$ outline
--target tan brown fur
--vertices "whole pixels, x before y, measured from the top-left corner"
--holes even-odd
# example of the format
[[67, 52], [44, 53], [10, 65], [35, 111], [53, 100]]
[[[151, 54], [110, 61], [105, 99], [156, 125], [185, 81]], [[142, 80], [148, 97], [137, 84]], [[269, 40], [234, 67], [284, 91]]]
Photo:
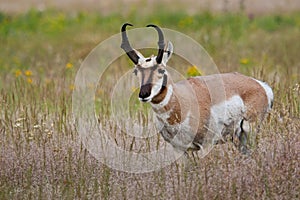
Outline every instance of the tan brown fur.
[[[201, 143], [206, 134], [210, 115], [210, 108], [215, 105], [236, 95], [240, 96], [243, 100], [246, 107], [246, 110], [244, 118], [251, 121], [264, 116], [268, 103], [267, 97], [263, 88], [253, 79], [238, 73], [229, 73], [225, 74], [218, 74], [214, 75], [190, 78], [176, 83], [170, 83], [166, 86], [168, 87], [172, 84], [174, 91], [172, 97], [167, 105], [160, 109], [153, 109], [158, 114], [163, 113], [171, 110], [168, 120], [169, 125], [174, 125], [182, 122], [187, 115], [186, 110], [190, 109], [185, 107], [191, 103], [190, 99], [196, 97], [195, 108], [191, 108], [193, 116], [198, 116], [198, 122], [191, 121], [191, 126], [197, 126], [197, 129], [194, 141]], [[225, 91], [225, 93], [219, 92], [221, 90]], [[194, 96], [192, 93], [194, 90]]]
[[[205, 77], [200, 77], [197, 79], [202, 79], [205, 81], [214, 81], [214, 77], [215, 79], [221, 78], [225, 90], [226, 100], [230, 98], [235, 95], [239, 95], [243, 100], [247, 110], [244, 117], [248, 120], [253, 121], [258, 117], [262, 117], [265, 113], [268, 106], [268, 100], [265, 91], [258, 82], [251, 78], [236, 72], [232, 73], [229, 73], [217, 75], [211, 75], [212, 80], [209, 80]], [[222, 97], [220, 97], [213, 102], [212, 101], [212, 105], [219, 103], [220, 100], [222, 100]], [[222, 86], [216, 85], [216, 93], [220, 93], [217, 90]], [[212, 95], [218, 96], [217, 94]], [[197, 90], [200, 91], [202, 90]]]

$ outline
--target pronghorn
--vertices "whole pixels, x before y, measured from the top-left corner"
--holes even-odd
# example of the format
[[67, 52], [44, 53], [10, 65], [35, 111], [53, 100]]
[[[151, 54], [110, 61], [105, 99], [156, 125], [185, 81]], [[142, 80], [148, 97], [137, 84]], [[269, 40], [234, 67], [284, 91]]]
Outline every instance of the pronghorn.
[[[126, 34], [126, 26], [133, 26], [127, 22], [121, 27], [122, 41], [121, 47], [136, 66], [134, 68], [134, 73], [138, 78], [140, 83], [139, 100], [143, 102], [149, 102], [151, 105], [156, 117], [156, 126], [163, 138], [173, 146], [175, 150], [179, 150], [185, 153], [189, 150], [201, 150], [207, 141], [211, 141], [215, 144], [223, 140], [227, 134], [231, 134], [233, 138], [238, 138], [239, 148], [243, 153], [247, 153], [246, 143], [247, 141], [247, 135], [250, 131], [250, 123], [256, 120], [262, 120], [271, 108], [273, 101], [273, 93], [271, 88], [264, 82], [243, 75], [237, 72], [194, 77], [174, 83], [171, 78], [166, 69], [166, 65], [172, 54], [173, 50], [173, 46], [171, 42], [165, 44], [163, 32], [158, 26], [151, 24], [147, 26], [155, 28], [159, 36], [157, 56], [153, 56], [145, 58], [141, 53], [131, 47]], [[223, 89], [224, 93], [223, 97], [218, 96], [219, 87]], [[209, 83], [212, 87], [208, 88]]]

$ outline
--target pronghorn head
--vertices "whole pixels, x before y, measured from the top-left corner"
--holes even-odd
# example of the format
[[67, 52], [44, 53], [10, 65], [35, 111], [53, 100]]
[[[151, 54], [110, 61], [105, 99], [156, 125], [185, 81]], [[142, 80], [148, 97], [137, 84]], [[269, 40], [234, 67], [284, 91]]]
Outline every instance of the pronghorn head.
[[126, 26], [133, 26], [127, 22], [121, 28], [122, 34], [122, 41], [121, 48], [127, 53], [128, 57], [132, 60], [135, 65], [134, 70], [134, 74], [139, 78], [140, 84], [139, 100], [143, 102], [151, 102], [153, 98], [159, 94], [162, 90], [166, 89], [167, 82], [168, 76], [166, 69], [166, 65], [173, 51], [173, 46], [171, 42], [168, 42], [166, 46], [162, 30], [158, 26], [150, 24], [146, 27], [154, 27], [158, 33], [159, 38], [158, 45], [159, 47], [157, 56], [144, 57], [140, 52], [132, 48], [129, 43], [126, 33]]

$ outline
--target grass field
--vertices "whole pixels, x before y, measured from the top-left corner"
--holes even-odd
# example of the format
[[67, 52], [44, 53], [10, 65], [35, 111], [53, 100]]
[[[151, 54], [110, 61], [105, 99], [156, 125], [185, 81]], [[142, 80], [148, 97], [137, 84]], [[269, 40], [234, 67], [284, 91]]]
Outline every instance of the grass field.
[[[32, 10], [24, 14], [12, 15], [0, 14], [0, 72], [0, 199], [164, 199], [300, 199], [300, 193], [300, 61], [300, 13], [275, 14], [260, 16], [247, 15], [242, 13], [230, 13], [216, 14], [205, 12], [193, 15], [183, 12], [171, 12], [161, 7], [155, 14], [143, 14], [134, 10], [125, 15], [111, 14], [104, 16], [97, 13], [85, 13], [69, 14], [54, 10], [38, 11]], [[87, 55], [97, 44], [112, 35], [118, 33], [122, 24], [128, 21], [140, 27], [150, 23], [155, 23], [163, 27], [176, 30], [190, 36], [201, 44], [213, 58], [221, 72], [237, 71], [266, 81], [274, 88], [275, 99], [274, 106], [269, 118], [263, 122], [259, 133], [252, 135], [249, 145], [253, 153], [249, 157], [241, 155], [231, 142], [215, 147], [206, 158], [199, 159], [196, 155], [194, 163], [185, 174], [179, 172], [175, 163], [159, 171], [145, 174], [132, 174], [113, 170], [97, 161], [81, 145], [72, 116], [72, 94], [76, 72]], [[98, 89], [97, 94], [98, 115], [101, 122], [105, 124], [110, 112], [105, 97], [110, 92]], [[112, 70], [112, 78], [130, 68], [129, 62], [125, 56], [114, 63], [118, 68]], [[126, 148], [133, 144], [132, 139], [124, 137], [119, 144]], [[172, 66], [188, 76], [188, 65]], [[156, 145], [148, 141], [140, 141], [152, 148]], [[116, 135], [116, 129], [112, 127], [111, 131], [112, 137]], [[165, 142], [158, 137], [161, 143]]]

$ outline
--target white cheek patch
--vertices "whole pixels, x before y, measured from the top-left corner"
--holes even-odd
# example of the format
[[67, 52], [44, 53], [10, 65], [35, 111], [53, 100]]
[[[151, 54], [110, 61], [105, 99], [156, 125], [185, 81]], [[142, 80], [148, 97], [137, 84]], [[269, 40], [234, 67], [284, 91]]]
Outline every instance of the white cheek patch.
[[160, 82], [155, 83], [152, 87], [151, 94], [152, 97], [156, 96], [160, 91], [162, 87], [163, 82], [163, 78], [162, 78], [158, 81]]

